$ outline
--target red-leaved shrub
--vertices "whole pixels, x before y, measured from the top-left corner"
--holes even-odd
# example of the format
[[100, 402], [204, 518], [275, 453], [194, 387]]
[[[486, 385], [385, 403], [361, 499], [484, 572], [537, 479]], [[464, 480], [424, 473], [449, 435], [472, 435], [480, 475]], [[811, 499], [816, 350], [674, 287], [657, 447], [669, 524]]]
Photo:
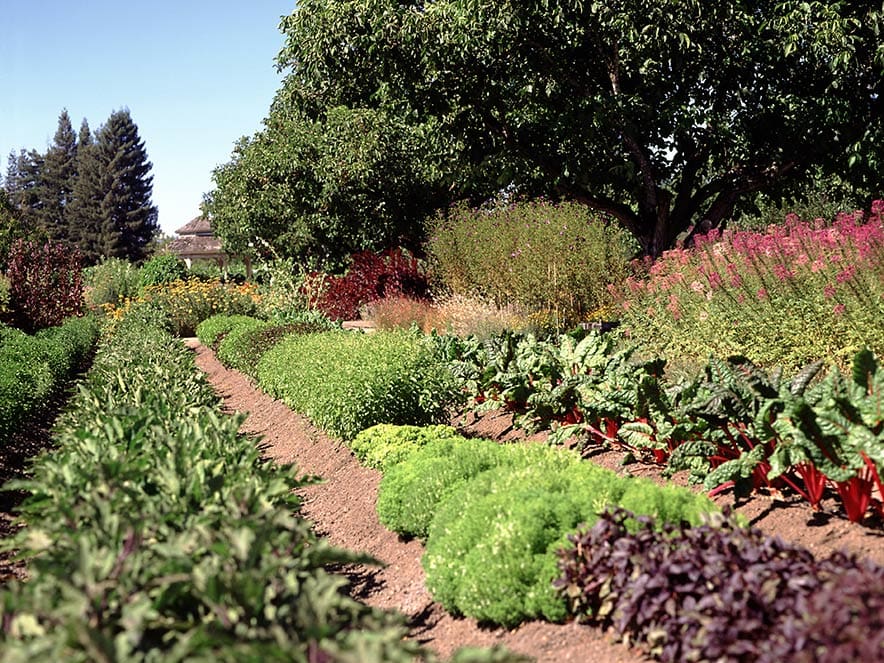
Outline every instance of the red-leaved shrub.
[[82, 314], [83, 293], [82, 266], [80, 252], [75, 248], [63, 243], [48, 241], [44, 243], [20, 239], [14, 242], [9, 252], [7, 276], [10, 282], [10, 307], [16, 325], [25, 331], [32, 332], [44, 328], [59, 325], [64, 318]]
[[428, 286], [426, 275], [420, 261], [408, 252], [400, 248], [386, 250], [379, 254], [368, 251], [359, 252], [352, 256], [352, 264], [344, 275], [331, 276], [320, 273], [309, 274], [303, 287], [309, 303], [333, 320], [357, 319], [361, 305], [389, 296], [400, 295], [418, 299], [426, 297]]

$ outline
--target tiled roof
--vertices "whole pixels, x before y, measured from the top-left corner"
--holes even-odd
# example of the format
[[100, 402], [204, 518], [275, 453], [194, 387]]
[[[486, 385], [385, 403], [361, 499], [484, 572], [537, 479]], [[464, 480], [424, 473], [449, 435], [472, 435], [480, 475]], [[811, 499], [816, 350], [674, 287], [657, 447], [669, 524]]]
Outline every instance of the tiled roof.
[[209, 219], [203, 216], [197, 216], [175, 232], [179, 235], [190, 235], [211, 236], [212, 231]]
[[220, 240], [214, 237], [208, 236], [185, 235], [171, 241], [167, 246], [167, 250], [171, 253], [184, 257], [209, 256], [216, 256], [222, 254], [221, 244]]

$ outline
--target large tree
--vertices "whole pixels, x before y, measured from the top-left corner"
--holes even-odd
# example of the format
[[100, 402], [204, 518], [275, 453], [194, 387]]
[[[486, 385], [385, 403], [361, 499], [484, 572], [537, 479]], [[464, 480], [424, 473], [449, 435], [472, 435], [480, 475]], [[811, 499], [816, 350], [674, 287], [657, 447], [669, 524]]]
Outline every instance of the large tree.
[[[287, 40], [278, 63], [289, 71], [258, 142], [266, 139], [261, 156], [241, 152], [219, 180], [214, 200], [225, 197], [230, 180], [252, 182], [239, 188], [237, 224], [247, 233], [261, 234], [260, 196], [262, 163], [274, 162], [275, 199], [301, 201], [301, 180], [314, 178], [318, 168], [304, 156], [277, 158], [273, 138], [310, 122], [325, 124], [332, 109], [373, 113], [416, 141], [416, 161], [406, 161], [405, 182], [385, 196], [383, 182], [371, 182], [373, 205], [387, 205], [404, 190], [434, 201], [438, 192], [479, 200], [509, 185], [525, 195], [557, 195], [581, 201], [618, 219], [652, 256], [672, 245], [679, 234], [723, 223], [744, 195], [805, 185], [813, 175], [830, 173], [880, 191], [884, 66], [883, 7], [870, 2], [646, 0], [599, 2], [588, 0], [303, 0], [281, 24]], [[357, 153], [341, 144], [337, 158], [347, 161]], [[235, 217], [232, 204], [222, 210], [222, 226]], [[390, 164], [379, 162], [372, 172], [382, 177]], [[346, 222], [357, 227], [361, 218], [353, 213]]]
[[67, 210], [72, 200], [73, 189], [76, 179], [77, 137], [74, 132], [68, 112], [64, 108], [59, 117], [57, 131], [45, 155], [41, 172], [43, 186], [41, 196], [43, 204], [39, 214], [38, 222], [47, 235], [54, 240], [68, 240], [69, 236]]
[[[126, 108], [112, 113], [109, 119], [96, 133], [94, 141], [80, 145], [77, 163], [77, 179], [74, 189], [71, 216], [72, 232], [87, 264], [95, 263], [100, 257], [118, 257], [138, 261], [143, 260], [148, 254], [151, 241], [158, 232], [157, 209], [152, 203], [152, 177], [149, 173], [152, 167], [137, 128]], [[81, 142], [89, 136], [88, 125], [81, 126]]]
[[8, 166], [4, 186], [10, 203], [14, 209], [21, 224], [27, 233], [42, 233], [42, 226], [40, 222], [44, 205], [43, 194], [44, 188], [42, 171], [44, 160], [43, 155], [37, 151], [21, 149], [18, 154], [11, 152], [8, 157]]

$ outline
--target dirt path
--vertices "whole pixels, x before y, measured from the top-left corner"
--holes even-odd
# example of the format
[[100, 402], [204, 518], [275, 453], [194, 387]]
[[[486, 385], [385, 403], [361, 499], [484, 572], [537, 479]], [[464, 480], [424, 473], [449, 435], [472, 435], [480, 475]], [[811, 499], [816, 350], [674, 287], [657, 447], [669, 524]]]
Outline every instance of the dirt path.
[[242, 430], [262, 436], [266, 454], [282, 462], [294, 462], [302, 474], [319, 475], [324, 482], [302, 489], [304, 515], [315, 523], [317, 531], [336, 545], [372, 555], [386, 564], [383, 568], [356, 569], [354, 575], [354, 596], [374, 606], [397, 610], [407, 616], [415, 639], [444, 656], [463, 646], [489, 646], [500, 644], [514, 651], [532, 656], [539, 662], [633, 663], [644, 659], [639, 653], [615, 642], [599, 629], [573, 624], [557, 625], [544, 622], [527, 623], [513, 630], [480, 628], [473, 619], [454, 619], [432, 601], [424, 585], [424, 574], [420, 564], [423, 548], [417, 541], [404, 542], [378, 522], [375, 507], [380, 473], [362, 467], [342, 444], [329, 438], [283, 404], [263, 394], [241, 373], [224, 368], [211, 351], [191, 339], [187, 344], [196, 351], [196, 362], [222, 397], [227, 410], [249, 413]]

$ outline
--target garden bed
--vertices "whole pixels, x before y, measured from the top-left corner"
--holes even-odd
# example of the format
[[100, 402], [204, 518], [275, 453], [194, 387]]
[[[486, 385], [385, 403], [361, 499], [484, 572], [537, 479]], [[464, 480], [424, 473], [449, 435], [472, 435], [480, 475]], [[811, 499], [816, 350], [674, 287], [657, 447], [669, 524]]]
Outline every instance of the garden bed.
[[[321, 476], [324, 482], [300, 490], [305, 500], [304, 513], [333, 544], [370, 554], [387, 564], [383, 569], [359, 568], [350, 570], [354, 595], [374, 606], [396, 609], [408, 616], [413, 637], [445, 656], [462, 645], [486, 646], [500, 644], [543, 661], [642, 661], [642, 654], [611, 641], [612, 637], [595, 628], [570, 624], [560, 625], [531, 621], [514, 630], [480, 628], [474, 620], [453, 618], [432, 601], [424, 585], [420, 558], [424, 548], [416, 541], [405, 542], [378, 523], [375, 506], [380, 473], [361, 466], [346, 447], [326, 436], [284, 405], [264, 395], [243, 374], [225, 369], [205, 347], [194, 344], [198, 362], [230, 409], [250, 413], [245, 425], [247, 431], [263, 435], [267, 455], [286, 462], [295, 462], [303, 472]], [[836, 549], [845, 549], [884, 563], [884, 549], [881, 530], [858, 526], [839, 516], [814, 515], [805, 504], [757, 495], [734, 506], [763, 530], [807, 547], [820, 557]], [[463, 422], [469, 432], [499, 439], [520, 435], [510, 429], [511, 420], [504, 414], [493, 413], [477, 418], [472, 415]], [[655, 468], [644, 465], [620, 466], [620, 453], [600, 453], [592, 460], [623, 472], [657, 477]], [[723, 504], [735, 501], [724, 494], [717, 499]]]

